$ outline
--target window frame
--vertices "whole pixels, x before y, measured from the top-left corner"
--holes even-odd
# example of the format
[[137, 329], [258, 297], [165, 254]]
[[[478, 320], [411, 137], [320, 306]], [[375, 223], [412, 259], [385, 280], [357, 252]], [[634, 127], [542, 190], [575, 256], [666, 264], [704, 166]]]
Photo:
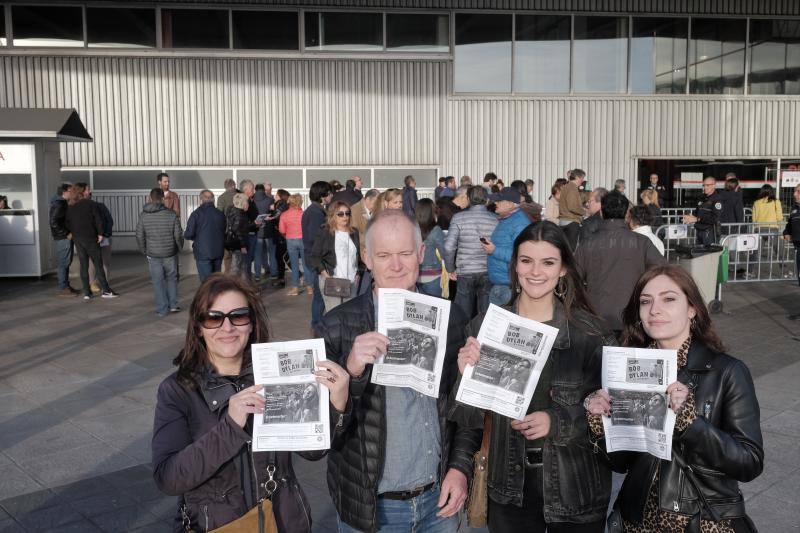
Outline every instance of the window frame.
[[[110, 5], [99, 5], [92, 4], [84, 5], [83, 13], [84, 19], [84, 34], [85, 48], [93, 50], [108, 50], [123, 51], [134, 50], [151, 51], [159, 49], [161, 32], [160, 19], [160, 13], [158, 7], [152, 6], [144, 6], [132, 5], [121, 3], [114, 3]], [[154, 46], [150, 47], [122, 46], [117, 47], [99, 46], [91, 46], [88, 40], [88, 11], [90, 8], [95, 9], [118, 9], [141, 10], [154, 10], [154, 28], [155, 42]]]
[[[86, 5], [82, 3], [72, 2], [61, 4], [57, 4], [39, 1], [31, 3], [16, 2], [12, 3], [10, 2], [5, 4], [6, 14], [7, 42], [6, 46], [10, 49], [22, 50], [49, 51], [53, 50], [74, 51], [80, 49], [87, 49], [86, 9]], [[45, 46], [15, 45], [13, 31], [13, 6], [32, 7], [65, 7], [80, 8], [81, 12], [82, 36], [83, 41], [81, 45], [69, 46]]]

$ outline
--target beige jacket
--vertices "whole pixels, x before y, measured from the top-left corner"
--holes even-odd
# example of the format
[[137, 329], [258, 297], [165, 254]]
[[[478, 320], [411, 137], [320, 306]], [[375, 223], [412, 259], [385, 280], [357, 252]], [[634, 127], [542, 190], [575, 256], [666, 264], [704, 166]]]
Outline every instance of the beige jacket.
[[584, 210], [581, 193], [575, 181], [571, 181], [562, 187], [559, 202], [559, 218], [562, 220], [567, 220], [580, 223], [583, 217]]

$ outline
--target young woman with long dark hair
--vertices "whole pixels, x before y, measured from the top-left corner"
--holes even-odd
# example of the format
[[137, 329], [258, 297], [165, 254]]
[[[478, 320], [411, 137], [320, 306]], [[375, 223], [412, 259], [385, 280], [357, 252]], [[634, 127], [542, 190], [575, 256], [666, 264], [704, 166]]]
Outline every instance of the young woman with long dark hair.
[[[510, 271], [512, 299], [507, 309], [523, 317], [553, 326], [559, 331], [524, 418], [516, 421], [492, 412], [488, 476], [488, 526], [491, 533], [546, 532], [603, 532], [611, 487], [610, 469], [591, 445], [582, 401], [600, 382], [602, 347], [606, 339], [591, 308], [570, 247], [562, 229], [552, 222], [545, 221], [530, 225], [515, 239]], [[461, 373], [467, 365], [476, 365], [480, 358], [480, 345], [475, 337], [485, 316], [479, 315], [469, 324], [470, 337], [459, 353], [458, 363]], [[459, 422], [474, 427], [483, 423], [483, 412], [460, 404], [453, 411]]]
[[420, 228], [425, 250], [423, 261], [420, 265], [420, 275], [416, 286], [422, 293], [442, 298], [442, 259], [444, 255], [444, 245], [445, 235], [442, 229], [437, 225], [436, 208], [434, 201], [428, 198], [421, 198], [417, 204], [415, 214], [416, 220]]

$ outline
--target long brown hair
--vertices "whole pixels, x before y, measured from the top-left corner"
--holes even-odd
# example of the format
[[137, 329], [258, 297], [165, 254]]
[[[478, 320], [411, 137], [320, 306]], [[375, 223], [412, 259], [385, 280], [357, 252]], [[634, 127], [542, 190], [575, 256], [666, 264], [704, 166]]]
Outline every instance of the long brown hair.
[[690, 328], [692, 339], [700, 342], [715, 352], [724, 352], [725, 348], [714, 328], [707, 307], [699, 290], [691, 276], [679, 265], [669, 264], [650, 268], [640, 278], [636, 284], [630, 299], [622, 314], [623, 323], [622, 344], [626, 346], [645, 347], [654, 341], [644, 330], [639, 313], [641, 295], [644, 288], [650, 281], [661, 275], [666, 276], [676, 283], [687, 298], [688, 303], [696, 312]]
[[563, 267], [567, 270], [563, 277], [565, 290], [562, 299], [567, 316], [571, 316], [572, 312], [577, 309], [581, 310], [591, 315], [596, 315], [590, 303], [584, 287], [581, 275], [567, 239], [562, 229], [554, 223], [547, 221], [540, 221], [529, 225], [519, 234], [514, 243], [512, 256], [509, 267], [510, 287], [512, 291], [512, 302], [516, 301], [519, 297], [521, 289], [516, 269], [520, 246], [526, 242], [547, 242], [559, 250]]
[[84, 194], [86, 190], [86, 185], [79, 183], [75, 183], [69, 190], [69, 195], [68, 205], [74, 205], [81, 200], [84, 199]]
[[268, 320], [264, 306], [254, 287], [242, 278], [215, 272], [200, 286], [190, 306], [189, 317], [184, 345], [172, 363], [178, 367], [178, 382], [189, 388], [195, 388], [199, 383], [207, 367], [209, 360], [205, 339], [200, 334], [201, 324], [205, 315], [219, 296], [227, 292], [238, 292], [244, 296], [250, 309], [252, 329], [244, 354], [242, 365], [243, 368], [251, 362], [250, 344], [268, 342], [270, 338]]
[[[331, 234], [335, 234], [337, 226], [337, 213], [340, 207], [345, 207], [347, 211], [351, 211], [350, 205], [343, 201], [335, 201], [330, 204], [327, 209], [326, 223], [326, 227]], [[352, 234], [353, 229], [351, 226], [347, 227]]]

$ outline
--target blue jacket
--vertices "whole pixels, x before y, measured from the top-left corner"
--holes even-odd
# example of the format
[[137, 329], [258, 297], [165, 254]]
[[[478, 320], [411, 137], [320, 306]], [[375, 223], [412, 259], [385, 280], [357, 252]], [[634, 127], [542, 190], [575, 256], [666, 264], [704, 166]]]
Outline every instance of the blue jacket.
[[495, 246], [494, 252], [487, 257], [487, 266], [490, 282], [495, 285], [510, 285], [509, 267], [513, 251], [513, 244], [518, 235], [531, 223], [529, 218], [522, 209], [518, 209], [505, 219], [500, 219], [491, 236], [491, 241]]
[[193, 252], [196, 260], [214, 260], [223, 258], [226, 226], [226, 216], [214, 206], [213, 202], [205, 202], [192, 212], [188, 220], [184, 235], [185, 239], [193, 240]]
[[326, 222], [326, 213], [322, 206], [318, 203], [312, 202], [309, 206], [303, 213], [301, 221], [302, 237], [304, 249], [304, 259], [309, 262], [312, 256], [313, 244], [322, 227]]

